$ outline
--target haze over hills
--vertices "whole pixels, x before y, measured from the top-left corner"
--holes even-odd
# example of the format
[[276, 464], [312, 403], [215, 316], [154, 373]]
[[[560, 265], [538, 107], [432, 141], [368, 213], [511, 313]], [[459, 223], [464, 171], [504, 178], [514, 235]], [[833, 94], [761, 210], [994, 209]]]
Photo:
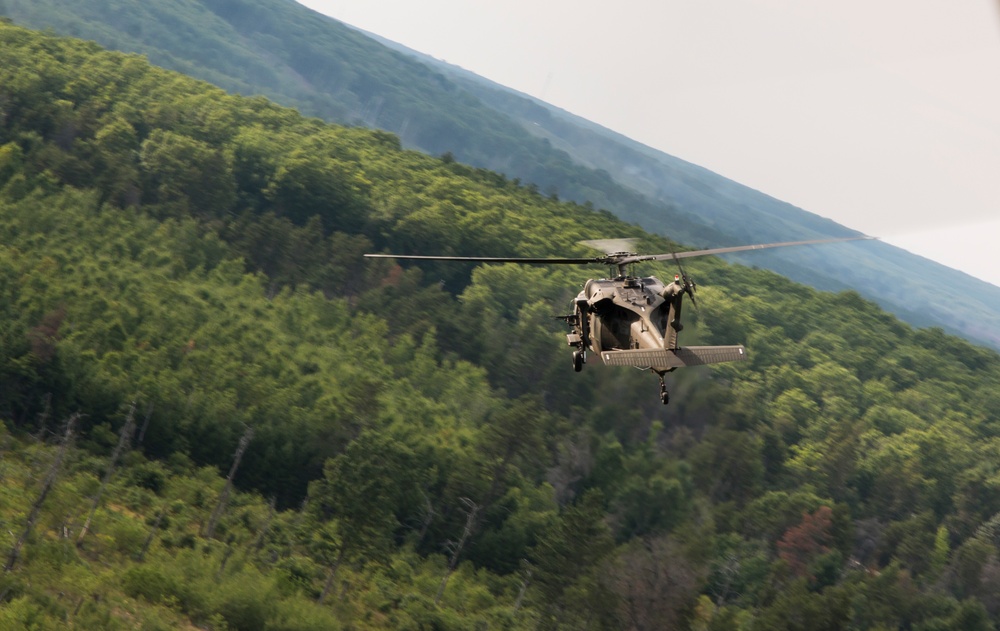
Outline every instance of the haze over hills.
[[[449, 153], [459, 161], [497, 171], [537, 186], [542, 192], [607, 209], [629, 221], [693, 247], [727, 245], [853, 234], [848, 228], [738, 184], [702, 168], [650, 148], [532, 98], [497, 85], [462, 70], [357, 31], [289, 0], [209, 0], [181, 5], [116, 0], [100, 3], [47, 0], [3, 0], [0, 10], [22, 24], [91, 39], [111, 48], [146, 53], [152, 61], [245, 94], [260, 94], [331, 121], [376, 127], [398, 134], [405, 145], [436, 155]], [[742, 256], [743, 263], [771, 269], [824, 290], [853, 288], [917, 326], [939, 326], [977, 341], [1000, 347], [1000, 288], [883, 243], [866, 242], [811, 249], [801, 248]]]

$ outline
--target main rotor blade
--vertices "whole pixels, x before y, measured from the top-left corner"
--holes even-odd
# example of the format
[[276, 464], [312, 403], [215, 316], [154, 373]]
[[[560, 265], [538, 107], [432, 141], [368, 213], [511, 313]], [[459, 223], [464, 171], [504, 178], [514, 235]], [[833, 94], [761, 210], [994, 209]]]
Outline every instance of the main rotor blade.
[[623, 258], [620, 262], [625, 264], [642, 261], [675, 259], [696, 257], [765, 249], [783, 247], [829, 243], [858, 240], [872, 240], [878, 238], [869, 236], [858, 236], [854, 237], [822, 239], [739, 246], [718, 248], [651, 255], [639, 255]]
[[368, 258], [390, 258], [410, 260], [498, 263], [513, 263], [537, 265], [584, 265], [597, 264], [621, 266], [643, 261], [654, 261], [695, 257], [771, 248], [828, 243], [857, 240], [875, 239], [877, 237], [863, 236], [855, 237], [823, 239], [740, 246], [650, 255], [630, 255], [610, 254], [602, 257], [582, 258], [547, 258], [513, 257], [453, 256], [384, 254], [364, 254]]
[[604, 257], [594, 258], [533, 258], [499, 257], [455, 256], [413, 255], [381, 254], [364, 254], [368, 258], [389, 258], [415, 260], [449, 261], [458, 262], [514, 263], [541, 265], [560, 264], [585, 265], [590, 264], [600, 264], [605, 262]]

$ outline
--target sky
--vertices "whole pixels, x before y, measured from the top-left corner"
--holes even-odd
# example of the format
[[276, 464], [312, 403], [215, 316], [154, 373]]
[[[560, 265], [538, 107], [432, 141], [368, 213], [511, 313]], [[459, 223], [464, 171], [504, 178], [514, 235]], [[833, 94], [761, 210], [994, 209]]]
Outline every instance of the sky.
[[1000, 6], [993, 0], [626, 0], [615, 3], [592, 0], [421, 0], [298, 0], [317, 11], [538, 98], [667, 153], [699, 165], [772, 196], [1000, 286], [1000, 21]]

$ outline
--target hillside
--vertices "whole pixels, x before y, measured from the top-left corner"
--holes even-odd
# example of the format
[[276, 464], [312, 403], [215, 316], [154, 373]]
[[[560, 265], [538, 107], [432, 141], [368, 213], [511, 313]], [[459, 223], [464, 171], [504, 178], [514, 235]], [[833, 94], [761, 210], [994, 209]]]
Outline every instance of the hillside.
[[[699, 167], [654, 150], [567, 113], [386, 41], [380, 45], [367, 36], [288, 0], [205, 0], [189, 3], [140, 3], [135, 0], [84, 1], [3, 0], [0, 11], [24, 24], [99, 41], [109, 47], [146, 54], [153, 62], [246, 94], [261, 94], [331, 121], [382, 128], [398, 135], [404, 144], [437, 156], [447, 153], [465, 163], [494, 170], [536, 186], [542, 192], [609, 210], [626, 220], [694, 247], [839, 236], [851, 233], [849, 229], [728, 180]], [[935, 326], [996, 347], [1000, 346], [1000, 288], [885, 244], [779, 251], [738, 260], [775, 271], [818, 288], [832, 290], [852, 288], [917, 326]], [[940, 300], [940, 289], [947, 287], [948, 300]]]
[[[41, 629], [588, 629], [993, 629], [1000, 616], [998, 451], [1000, 356], [935, 330], [914, 330], [853, 292], [821, 293], [765, 271], [701, 259], [689, 267], [704, 284], [685, 341], [748, 344], [752, 361], [673, 377], [674, 404], [661, 407], [647, 374], [595, 367], [573, 374], [562, 330], [554, 319], [586, 278], [579, 269], [365, 265], [359, 254], [376, 248], [534, 256], [579, 251], [576, 240], [640, 231], [607, 214], [545, 196], [491, 172], [405, 150], [389, 133], [332, 126], [257, 98], [247, 99], [151, 66], [142, 58], [0, 24], [0, 392], [1, 547], [7, 559], [0, 581], [0, 627]], [[665, 252], [672, 244], [647, 233], [642, 249]]]
[[[686, 243], [716, 246], [815, 238], [819, 235], [845, 235], [845, 227], [728, 179], [696, 165], [651, 148], [553, 106], [387, 40], [371, 35], [383, 44], [426, 63], [499, 112], [521, 123], [524, 129], [544, 139], [583, 166], [610, 174], [614, 180], [652, 200], [652, 208], [612, 207], [617, 215], [655, 233], [671, 235]], [[749, 257], [733, 255], [732, 259], [778, 272], [796, 281], [827, 290], [854, 289], [916, 326], [941, 326], [966, 337], [1000, 349], [1000, 288], [885, 243], [872, 246], [846, 246], [833, 250], [777, 250]], [[948, 301], [941, 301], [937, 295], [940, 287], [950, 287]]]

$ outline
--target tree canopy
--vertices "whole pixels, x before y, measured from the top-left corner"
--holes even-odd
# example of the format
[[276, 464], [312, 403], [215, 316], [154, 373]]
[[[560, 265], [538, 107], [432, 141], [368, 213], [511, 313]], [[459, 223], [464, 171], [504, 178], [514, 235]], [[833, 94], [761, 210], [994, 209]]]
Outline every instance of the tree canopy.
[[[661, 407], [648, 377], [599, 367], [573, 374], [557, 320], [590, 270], [371, 262], [359, 255], [372, 250], [508, 256], [587, 255], [582, 238], [640, 235], [642, 250], [661, 252], [677, 247], [603, 213], [539, 193], [493, 172], [407, 150], [389, 133], [330, 125], [259, 99], [242, 98], [96, 45], [0, 25], [0, 436], [4, 547], [26, 532], [24, 554], [1, 579], [2, 623], [31, 628], [171, 628], [191, 623], [217, 629], [992, 628], [998, 616], [998, 355], [933, 329], [913, 329], [853, 292], [820, 293], [768, 272], [703, 259], [689, 265], [703, 285], [684, 343], [747, 343], [750, 362], [676, 374], [672, 406]], [[102, 497], [98, 492], [134, 402], [136, 434]], [[86, 537], [78, 536], [93, 499], [101, 503]], [[220, 501], [227, 470], [238, 489], [227, 505]], [[254, 428], [237, 468], [233, 453]], [[63, 423], [77, 414], [70, 444]], [[203, 526], [222, 511], [210, 537]]]

